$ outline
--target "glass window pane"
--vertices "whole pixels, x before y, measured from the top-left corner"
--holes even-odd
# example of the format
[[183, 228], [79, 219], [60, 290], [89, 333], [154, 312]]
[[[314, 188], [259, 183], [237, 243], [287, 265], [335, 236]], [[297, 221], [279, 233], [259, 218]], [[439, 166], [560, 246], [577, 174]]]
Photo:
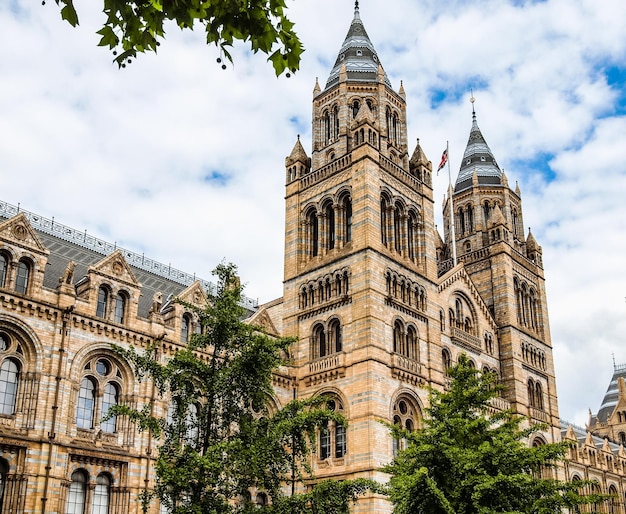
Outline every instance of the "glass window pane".
[[16, 279], [15, 290], [18, 293], [25, 294], [27, 290], [30, 269], [28, 264], [22, 261], [20, 261], [18, 266]]
[[7, 266], [7, 258], [3, 255], [0, 254], [0, 287], [4, 287], [5, 285]]
[[76, 423], [78, 428], [89, 429], [93, 428], [94, 411], [95, 401], [95, 388], [93, 382], [88, 378], [84, 378], [81, 383], [78, 399], [76, 418]]
[[108, 514], [109, 508], [109, 487], [110, 483], [109, 478], [105, 475], [99, 475], [97, 478], [96, 485], [94, 490], [93, 501], [92, 514]]
[[330, 432], [327, 425], [320, 433], [320, 457], [322, 460], [326, 459], [330, 456], [331, 446], [331, 441]]
[[17, 365], [13, 360], [7, 359], [2, 364], [0, 367], [0, 413], [5, 414], [12, 414], [15, 412], [15, 408], [18, 386], [18, 377], [19, 369]]
[[96, 312], [96, 316], [103, 318], [106, 317], [107, 304], [108, 300], [108, 294], [105, 288], [101, 287], [98, 292], [97, 307]]
[[114, 322], [119, 323], [124, 323], [125, 302], [125, 298], [122, 294], [118, 294], [116, 298], [115, 303]]
[[[111, 407], [118, 404], [118, 389], [113, 383], [107, 383], [104, 389], [104, 393], [102, 403], [102, 416], [104, 417], [108, 412]], [[116, 428], [116, 416], [112, 416], [111, 418], [101, 423], [100, 428], [105, 432], [114, 433]]]
[[335, 457], [340, 458], [344, 456], [346, 452], [346, 431], [345, 427], [341, 425], [337, 425], [335, 429]]
[[72, 481], [70, 485], [66, 507], [66, 514], [84, 514], [86, 494], [86, 479], [83, 473], [79, 472], [75, 472], [72, 476]]
[[186, 436], [189, 443], [193, 443], [197, 442], [198, 437], [199, 433], [198, 428], [198, 407], [194, 404], [190, 404], [188, 410], [186, 420], [187, 432]]

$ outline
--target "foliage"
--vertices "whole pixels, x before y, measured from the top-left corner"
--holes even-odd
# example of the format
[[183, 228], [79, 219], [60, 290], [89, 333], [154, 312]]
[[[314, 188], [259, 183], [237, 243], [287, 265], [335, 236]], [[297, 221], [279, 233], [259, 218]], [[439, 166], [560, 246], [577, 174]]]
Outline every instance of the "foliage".
[[[225, 58], [232, 62], [232, 57], [229, 50], [236, 40], [249, 43], [252, 51], [266, 53], [274, 68], [277, 76], [288, 70], [295, 72], [298, 68], [303, 49], [300, 41], [294, 30], [294, 25], [285, 14], [286, 9], [285, 0], [103, 0], [103, 10], [106, 16], [106, 21], [97, 33], [102, 37], [98, 46], [107, 46], [113, 51], [114, 59], [120, 67], [125, 67], [138, 52], [155, 51], [165, 37], [165, 26], [168, 21], [174, 22], [181, 29], [193, 30], [196, 25], [204, 25], [207, 44], [216, 44]], [[73, 0], [54, 0], [61, 7], [61, 17], [73, 26], [78, 25], [79, 19]]]
[[523, 418], [508, 411], [497, 411], [490, 406], [499, 391], [495, 374], [480, 372], [471, 367], [467, 356], [461, 355], [457, 364], [448, 371], [452, 380], [448, 391], [430, 390], [430, 403], [423, 429], [410, 433], [397, 427], [391, 427], [394, 437], [406, 438], [408, 445], [384, 470], [392, 475], [389, 486], [395, 514], [415, 514], [425, 512], [436, 514], [511, 513], [559, 513], [576, 506], [606, 500], [602, 495], [579, 495], [579, 489], [584, 483], [564, 482], [551, 477], [557, 464], [564, 458], [569, 446], [568, 442], [553, 443], [529, 447], [526, 441], [533, 432], [547, 428], [543, 426], [522, 427]]
[[[330, 421], [345, 424], [345, 419], [338, 413], [327, 409], [327, 398], [295, 399], [274, 413], [270, 407], [273, 374], [293, 339], [268, 337], [260, 328], [242, 322], [244, 311], [239, 304], [242, 292], [233, 265], [221, 264], [214, 272], [218, 278], [217, 290], [204, 309], [185, 303], [185, 308], [199, 318], [202, 330], [192, 336], [190, 342], [176, 352], [164, 363], [159, 362], [160, 340], [142, 354], [133, 348], [114, 348], [118, 354], [133, 364], [139, 379], [151, 378], [161, 398], [169, 401], [170, 408], [166, 419], [155, 414], [155, 405], [149, 404], [137, 410], [123, 404], [110, 409], [108, 415], [126, 415], [142, 430], [148, 430], [161, 441], [155, 467], [157, 480], [153, 495], [174, 514], [228, 513], [252, 509], [249, 490], [253, 488], [265, 492], [272, 500], [266, 511], [283, 513], [285, 505], [299, 505], [297, 512], [349, 512], [348, 504], [367, 487], [365, 482], [319, 483], [307, 494], [292, 494], [304, 488], [295, 486], [311, 478], [308, 458], [316, 433]], [[151, 495], [147, 490], [142, 496], [146, 509]], [[290, 491], [293, 496], [285, 497], [285, 484]]]

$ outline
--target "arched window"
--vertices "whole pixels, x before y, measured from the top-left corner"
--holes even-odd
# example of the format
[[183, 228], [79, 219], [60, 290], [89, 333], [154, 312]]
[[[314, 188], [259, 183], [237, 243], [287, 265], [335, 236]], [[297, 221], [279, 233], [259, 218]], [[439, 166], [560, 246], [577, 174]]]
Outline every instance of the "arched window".
[[528, 398], [529, 406], [532, 408], [536, 408], [535, 393], [535, 387], [533, 379], [529, 379], [527, 385]]
[[190, 314], [186, 313], [182, 315], [181, 332], [181, 342], [188, 342], [191, 332], [190, 330], [191, 326], [191, 319]]
[[19, 374], [19, 363], [15, 360], [10, 358], [3, 361], [0, 367], [0, 414], [14, 415], [18, 388]]
[[395, 320], [393, 328], [393, 352], [395, 353], [404, 354], [404, 328], [402, 322], [398, 320]]
[[327, 352], [326, 343], [326, 336], [324, 328], [321, 324], [315, 326], [313, 332], [314, 358], [318, 358], [325, 357]]
[[21, 260], [18, 265], [15, 286], [15, 290], [17, 293], [26, 294], [28, 287], [30, 272], [30, 264], [24, 260]]
[[[109, 382], [105, 384], [102, 402], [102, 415], [103, 417], [107, 415], [110, 408], [118, 404], [119, 392], [117, 385]], [[100, 426], [103, 431], [106, 432], [112, 433], [116, 431], [116, 416], [111, 416], [110, 418], [102, 422]]]
[[538, 381], [535, 385], [535, 400], [536, 408], [540, 410], [544, 410], [543, 394], [541, 385]]
[[266, 493], [260, 492], [256, 494], [256, 499], [255, 503], [257, 507], [267, 506], [268, 504], [268, 498]]
[[95, 409], [95, 396], [96, 390], [95, 385], [92, 379], [86, 376], [81, 382], [78, 399], [76, 418], [76, 424], [78, 428], [87, 429], [93, 428]]
[[342, 352], [342, 338], [341, 325], [339, 321], [335, 319], [331, 322], [330, 327], [329, 333], [332, 338], [331, 345], [335, 352]]
[[122, 374], [120, 369], [114, 360], [100, 356], [95, 356], [84, 365], [83, 376], [80, 385], [76, 407], [76, 424], [79, 429], [90, 430], [97, 426], [105, 433], [116, 433], [116, 416], [106, 420], [103, 419], [107, 414], [111, 407], [118, 404], [123, 387]]
[[403, 240], [404, 236], [403, 229], [403, 223], [404, 213], [402, 209], [399, 205], [396, 205], [394, 212], [394, 243], [396, 252], [401, 252], [403, 248]]
[[[413, 431], [420, 426], [421, 420], [421, 412], [413, 400], [409, 397], [405, 395], [401, 395], [396, 401], [393, 406], [392, 417], [393, 415], [393, 424], [409, 432]], [[406, 449], [407, 442], [405, 438], [393, 438], [393, 453], [394, 457], [397, 455], [398, 451]]]
[[323, 118], [324, 132], [325, 140], [324, 138], [325, 143], [328, 143], [330, 139], [331, 135], [331, 123], [330, 116], [328, 110], [326, 110], [323, 114]]
[[485, 227], [486, 229], [490, 216], [490, 206], [488, 201], [485, 201], [483, 206], [484, 216]]
[[110, 496], [110, 491], [111, 479], [105, 474], [99, 474], [96, 479], [96, 483], [93, 494], [93, 501], [92, 514], [108, 514], [109, 510]]
[[[331, 421], [320, 431], [320, 459], [324, 460], [332, 456], [338, 459], [343, 458], [347, 450], [347, 438], [345, 425]], [[327, 403], [327, 409], [331, 411], [343, 414], [343, 403], [337, 398], [332, 398]]]
[[192, 403], [188, 408], [185, 422], [186, 424], [186, 439], [189, 444], [193, 444], [197, 443], [199, 435], [199, 417], [198, 419], [199, 410], [197, 405]]
[[85, 510], [87, 483], [88, 482], [86, 473], [82, 470], [77, 470], [72, 474], [71, 479], [66, 507], [66, 514], [84, 514]]
[[406, 352], [405, 356], [411, 359], [415, 360], [419, 360], [418, 338], [416, 329], [412, 326], [408, 326], [407, 330], [406, 343]]
[[0, 253], [0, 287], [4, 287], [5, 286], [8, 263], [9, 262], [7, 258], [4, 254]]
[[335, 245], [335, 214], [334, 209], [332, 203], [329, 202], [325, 207], [326, 229], [326, 235], [327, 243], [326, 245], [328, 249], [334, 249]]
[[389, 204], [388, 199], [382, 195], [380, 203], [380, 213], [381, 235], [381, 240], [383, 245], [388, 245], [390, 241], [389, 220], [390, 222]]
[[359, 111], [360, 106], [360, 102], [358, 100], [354, 100], [352, 104], [352, 112], [353, 118], [356, 117]]
[[124, 323], [125, 314], [126, 310], [126, 297], [124, 293], [120, 292], [116, 295], [115, 301], [114, 318], [114, 322], [119, 323]]
[[465, 234], [466, 228], [465, 215], [464, 210], [461, 206], [458, 211], [459, 228], [459, 232], [461, 236], [462, 235]]
[[442, 356], [443, 370], [447, 375], [448, 371], [452, 366], [452, 361], [450, 352], [448, 349], [444, 348], [443, 350], [442, 348]]
[[352, 207], [351, 198], [347, 195], [343, 200], [344, 223], [345, 243], [350, 242], [352, 237]]
[[319, 240], [318, 242], [319, 234], [318, 219], [317, 214], [315, 210], [311, 210], [307, 217], [307, 225], [309, 245], [309, 252], [311, 256], [317, 256], [319, 249]]
[[609, 500], [609, 514], [617, 514], [619, 511], [619, 497], [617, 489], [615, 485], [611, 484], [608, 489], [608, 493], [610, 497]]
[[407, 220], [407, 251], [409, 259], [416, 261], [418, 254], [417, 256], [419, 241], [418, 235], [419, 225], [419, 217], [414, 211], [410, 211]]
[[102, 318], [106, 318], [107, 313], [108, 299], [108, 291], [106, 287], [102, 286], [98, 289], [97, 305], [96, 310], [96, 316]]

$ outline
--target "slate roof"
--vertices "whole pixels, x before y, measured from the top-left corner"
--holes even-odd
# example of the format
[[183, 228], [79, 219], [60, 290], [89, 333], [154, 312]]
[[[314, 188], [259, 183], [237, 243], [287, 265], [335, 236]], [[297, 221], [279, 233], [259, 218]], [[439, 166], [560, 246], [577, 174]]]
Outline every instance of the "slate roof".
[[477, 124], [476, 115], [475, 111], [472, 112], [472, 126], [466, 148], [461, 163], [460, 169], [455, 186], [455, 193], [472, 187], [472, 176], [476, 173], [479, 185], [502, 185], [502, 172], [497, 163], [484, 137]]
[[614, 372], [599, 410], [595, 417], [600, 423], [606, 423], [608, 418], [612, 413], [618, 401], [618, 379], [621, 377], [626, 379], [626, 365], [616, 365], [614, 368]]
[[[358, 1], [355, 4], [354, 16], [347, 35], [340, 50], [334, 66], [326, 83], [325, 89], [332, 87], [338, 83], [342, 66], [345, 65], [348, 80], [353, 81], [378, 81], [378, 76], [379, 60], [375, 49], [366, 31], [360, 16], [359, 10]], [[385, 72], [384, 79], [386, 84], [391, 88], [391, 84]]]
[[[112, 244], [66, 226], [4, 202], [0, 202], [0, 221], [8, 219], [21, 212], [25, 214], [41, 241], [50, 252], [44, 276], [44, 287], [56, 290], [59, 278], [63, 275], [68, 263], [73, 260], [76, 264], [74, 275], [75, 284], [87, 275], [87, 270], [108, 255], [119, 249], [141, 285], [141, 293], [138, 304], [138, 316], [146, 318], [151, 307], [154, 294], [158, 292], [162, 293], [164, 305], [169, 295], [176, 296], [197, 280], [210, 292], [215, 285], [194, 275], [189, 274], [130, 251], [119, 248]], [[257, 308], [257, 301], [244, 297], [242, 304], [251, 314]]]

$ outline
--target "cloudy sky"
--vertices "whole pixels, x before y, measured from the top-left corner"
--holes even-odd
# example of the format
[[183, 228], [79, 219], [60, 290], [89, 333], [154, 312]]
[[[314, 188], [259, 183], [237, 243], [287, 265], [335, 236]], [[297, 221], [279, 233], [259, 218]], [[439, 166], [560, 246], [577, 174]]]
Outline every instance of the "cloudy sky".
[[[242, 45], [235, 50], [235, 65], [223, 71], [217, 63], [218, 51], [203, 44], [202, 34], [183, 34], [173, 26], [157, 55], [142, 55], [124, 70], [118, 70], [108, 50], [96, 47], [102, 14], [89, 1], [77, 2], [82, 25], [76, 30], [61, 20], [54, 1], [6, 0], [0, 2], [0, 199], [175, 267], [205, 278], [222, 259], [237, 263], [248, 295], [263, 302], [282, 295], [284, 162], [299, 134], [310, 154], [312, 90], [317, 76], [324, 85], [353, 16], [352, 0], [288, 0], [290, 14], [306, 48], [300, 71], [294, 77], [277, 79], [262, 56], [251, 56]], [[470, 89], [474, 90], [479, 126], [513, 186], [517, 180], [522, 191], [525, 224], [543, 247], [561, 417], [584, 425], [589, 408], [597, 412], [616, 362], [626, 364], [626, 280], [624, 272], [626, 242], [626, 3], [622, 0], [550, 0], [544, 1], [462, 0], [442, 2], [435, 0], [360, 0], [361, 17], [396, 90], [402, 80], [407, 94], [410, 148], [418, 137], [431, 160], [437, 162], [448, 139], [452, 165], [457, 171], [471, 125]], [[447, 179], [443, 175], [434, 179], [437, 219]]]

